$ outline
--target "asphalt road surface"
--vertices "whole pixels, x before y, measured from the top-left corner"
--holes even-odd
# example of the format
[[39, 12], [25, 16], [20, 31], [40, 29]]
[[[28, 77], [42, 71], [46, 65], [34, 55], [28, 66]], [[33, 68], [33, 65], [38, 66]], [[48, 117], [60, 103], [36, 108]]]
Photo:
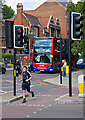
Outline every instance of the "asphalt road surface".
[[[27, 102], [23, 104], [22, 103], [22, 99], [16, 101], [9, 104], [3, 104], [2, 107], [2, 117], [5, 118], [39, 118], [83, 118], [84, 113], [83, 104], [79, 104], [61, 105], [57, 105], [55, 101], [55, 99], [63, 95], [68, 93], [68, 88], [64, 87], [57, 86], [48, 84], [47, 83], [43, 83], [43, 80], [46, 79], [52, 78], [56, 77], [59, 73], [53, 73], [55, 74], [49, 73], [35, 73], [37, 72], [33, 73], [32, 72], [33, 78], [31, 82], [31, 88], [34, 92], [35, 93], [35, 97], [33, 99], [30, 94], [28, 93], [30, 96], [26, 98], [27, 100]], [[9, 94], [13, 94], [13, 72], [11, 71], [7, 71], [2, 77], [2, 87], [3, 89], [1, 91], [3, 95], [6, 94], [11, 95]], [[21, 77], [20, 75], [19, 78], [18, 77], [16, 83], [17, 87], [17, 94], [22, 94], [21, 86], [21, 82], [20, 84], [19, 80]]]

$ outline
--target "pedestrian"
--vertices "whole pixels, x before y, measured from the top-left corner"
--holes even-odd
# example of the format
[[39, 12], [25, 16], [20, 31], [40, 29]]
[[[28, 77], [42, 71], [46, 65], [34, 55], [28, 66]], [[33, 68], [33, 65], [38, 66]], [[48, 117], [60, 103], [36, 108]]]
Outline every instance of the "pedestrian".
[[66, 69], [67, 63], [65, 58], [63, 61], [62, 59], [62, 65], [63, 69], [62, 76], [65, 77], [66, 75]]
[[19, 74], [21, 74], [21, 65], [18, 59], [16, 62], [16, 64], [15, 64]]
[[29, 62], [28, 66], [28, 70], [31, 74], [31, 66]]
[[5, 63], [5, 70], [7, 67], [7, 58], [6, 56]]
[[32, 79], [32, 76], [30, 72], [28, 70], [27, 72], [27, 67], [25, 66], [24, 65], [22, 75], [22, 79], [21, 78], [20, 83], [22, 81], [22, 89], [23, 99], [22, 103], [25, 103], [26, 101], [26, 95], [25, 97], [26, 93], [26, 90], [33, 95], [31, 96], [34, 97], [34, 92], [30, 90], [30, 86], [31, 84], [30, 80]]

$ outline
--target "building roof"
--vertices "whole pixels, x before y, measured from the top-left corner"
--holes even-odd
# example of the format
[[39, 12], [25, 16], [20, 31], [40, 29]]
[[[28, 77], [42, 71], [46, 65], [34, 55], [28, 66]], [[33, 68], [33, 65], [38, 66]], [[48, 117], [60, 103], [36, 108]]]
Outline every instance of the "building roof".
[[13, 19], [4, 19], [3, 22], [8, 21], [13, 21]]
[[45, 26], [46, 28], [49, 21], [49, 17], [38, 17], [39, 20], [41, 24], [41, 26], [45, 28]]
[[31, 24], [31, 25], [38, 26], [40, 25], [40, 23], [37, 17], [34, 16], [29, 14], [23, 13], [27, 19], [28, 19]]
[[66, 6], [68, 2], [57, 2], [60, 3], [62, 5], [66, 7]]

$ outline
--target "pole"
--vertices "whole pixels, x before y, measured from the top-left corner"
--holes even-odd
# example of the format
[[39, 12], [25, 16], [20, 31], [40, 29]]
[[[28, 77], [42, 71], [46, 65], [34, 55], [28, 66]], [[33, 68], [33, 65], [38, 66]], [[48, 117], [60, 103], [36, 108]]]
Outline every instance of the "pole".
[[62, 43], [61, 39], [62, 40], [60, 36], [60, 84], [62, 84], [62, 73], [61, 69], [62, 63], [62, 53], [61, 46], [62, 44], [61, 41]]
[[16, 49], [14, 47], [14, 53], [13, 57], [14, 63], [14, 96], [16, 96], [16, 70], [15, 66], [16, 62]]
[[30, 56], [30, 37], [29, 39], [29, 58]]
[[71, 12], [69, 12], [69, 95], [71, 98], [72, 94], [72, 87], [71, 74]]

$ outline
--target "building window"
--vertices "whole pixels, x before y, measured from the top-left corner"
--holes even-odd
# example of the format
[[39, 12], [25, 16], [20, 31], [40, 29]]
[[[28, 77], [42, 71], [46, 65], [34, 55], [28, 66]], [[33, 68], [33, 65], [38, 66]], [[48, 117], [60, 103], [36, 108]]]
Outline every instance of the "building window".
[[24, 27], [24, 33], [25, 35], [29, 35], [29, 27]]
[[53, 28], [51, 28], [51, 37], [55, 37], [54, 36], [55, 29]]
[[37, 37], [37, 28], [34, 27], [34, 37]]
[[56, 38], [57, 36], [57, 29], [56, 31]]
[[57, 37], [60, 37], [60, 32], [61, 31], [57, 30]]
[[27, 28], [27, 36], [29, 33], [29, 28]]

